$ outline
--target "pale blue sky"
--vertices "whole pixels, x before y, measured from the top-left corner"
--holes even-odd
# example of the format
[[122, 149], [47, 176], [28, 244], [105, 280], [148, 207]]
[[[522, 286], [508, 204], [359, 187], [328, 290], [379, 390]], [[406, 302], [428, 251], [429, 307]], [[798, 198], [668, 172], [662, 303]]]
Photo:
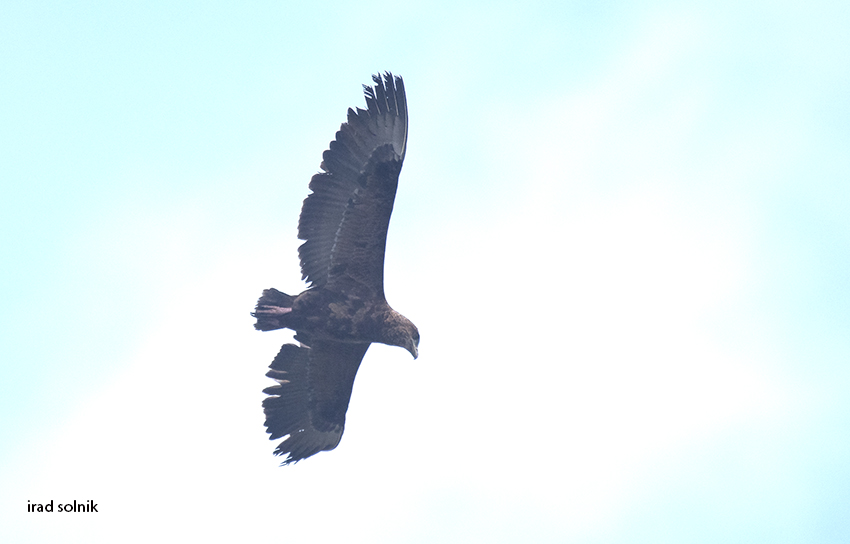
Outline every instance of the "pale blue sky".
[[[850, 541], [850, 69], [850, 9], [843, 2], [743, 2], [303, 3], [5, 2], [0, 9], [0, 232], [2, 308], [0, 312], [0, 472], [0, 535], [15, 541], [143, 542], [165, 533], [169, 539], [315, 542], [834, 543]], [[390, 230], [386, 273], [388, 299], [421, 329], [420, 359], [381, 345], [370, 349], [355, 386], [345, 435], [338, 449], [281, 469], [264, 434], [261, 401], [267, 367], [287, 333], [255, 333], [249, 313], [263, 287], [299, 292], [296, 221], [310, 179], [348, 107], [363, 105], [361, 86], [379, 69], [404, 76], [411, 110], [409, 147]], [[26, 502], [94, 499], [102, 512], [86, 516], [26, 514]]]

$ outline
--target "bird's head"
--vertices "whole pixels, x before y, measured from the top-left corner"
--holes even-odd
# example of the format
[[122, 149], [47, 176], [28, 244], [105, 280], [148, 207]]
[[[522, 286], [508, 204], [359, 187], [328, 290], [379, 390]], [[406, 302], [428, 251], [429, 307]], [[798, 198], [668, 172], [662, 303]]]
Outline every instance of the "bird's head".
[[405, 348], [410, 352], [414, 359], [418, 359], [418, 348], [420, 337], [418, 330], [412, 323], [410, 323], [412, 330]]
[[386, 338], [383, 343], [404, 348], [412, 355], [415, 360], [418, 356], [418, 348], [420, 337], [417, 327], [409, 320], [400, 314], [393, 311], [390, 320], [389, 327], [385, 328], [386, 334]]

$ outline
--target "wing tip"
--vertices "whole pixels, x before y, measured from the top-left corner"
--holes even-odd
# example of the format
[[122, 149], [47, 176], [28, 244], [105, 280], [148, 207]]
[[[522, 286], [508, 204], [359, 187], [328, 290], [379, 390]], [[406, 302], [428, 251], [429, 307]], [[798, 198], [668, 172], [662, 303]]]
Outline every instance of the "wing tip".
[[[390, 71], [384, 71], [382, 76], [380, 72], [372, 75], [373, 85], [363, 85], [363, 89], [369, 111], [373, 112], [372, 105], [374, 103], [377, 113], [392, 113], [398, 116], [406, 117], [406, 97], [403, 79], [401, 75], [395, 75]], [[358, 109], [358, 113], [364, 112]], [[392, 101], [388, 100], [392, 97]]]

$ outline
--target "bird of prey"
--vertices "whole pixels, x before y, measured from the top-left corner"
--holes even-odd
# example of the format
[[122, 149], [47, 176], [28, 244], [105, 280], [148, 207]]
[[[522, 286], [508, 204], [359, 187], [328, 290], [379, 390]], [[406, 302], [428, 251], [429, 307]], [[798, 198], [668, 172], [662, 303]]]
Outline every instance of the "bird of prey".
[[284, 465], [336, 447], [340, 441], [356, 373], [370, 344], [376, 342], [404, 348], [416, 359], [420, 337], [416, 325], [390, 307], [384, 294], [383, 271], [387, 232], [407, 143], [408, 115], [403, 79], [388, 73], [373, 76], [374, 86], [364, 86], [367, 109], [348, 110], [347, 118], [323, 155], [320, 172], [313, 176], [309, 186], [312, 191], [303, 202], [298, 227], [298, 238], [305, 241], [299, 248], [302, 276], [310, 287], [295, 297], [272, 288], [264, 291], [252, 314], [257, 320], [254, 328], [265, 331], [287, 328], [293, 330], [300, 345], [285, 343], [271, 364], [267, 375], [278, 383], [264, 390], [268, 396], [263, 403], [270, 440], [286, 437], [276, 448], [275, 455], [286, 455]]

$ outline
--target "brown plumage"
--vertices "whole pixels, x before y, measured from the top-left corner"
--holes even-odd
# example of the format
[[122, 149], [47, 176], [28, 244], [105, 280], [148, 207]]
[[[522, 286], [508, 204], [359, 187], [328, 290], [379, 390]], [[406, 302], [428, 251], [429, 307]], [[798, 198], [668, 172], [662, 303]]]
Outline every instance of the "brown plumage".
[[309, 289], [294, 297], [271, 288], [264, 291], [252, 315], [257, 318], [256, 329], [266, 331], [287, 328], [295, 331], [300, 345], [284, 344], [266, 374], [279, 383], [264, 390], [269, 396], [263, 403], [270, 440], [286, 437], [275, 450], [275, 455], [287, 455], [284, 465], [336, 447], [341, 438], [356, 372], [370, 344], [376, 342], [407, 348], [414, 358], [418, 357], [419, 332], [413, 324], [387, 304], [383, 287], [383, 268], [387, 232], [407, 141], [407, 106], [402, 78], [385, 73], [384, 78], [373, 76], [374, 87], [364, 86], [367, 109], [348, 110], [348, 117], [323, 155], [322, 172], [313, 176], [309, 186], [313, 192], [305, 199], [299, 221], [298, 235], [304, 242], [299, 249], [303, 278], [311, 284]]

